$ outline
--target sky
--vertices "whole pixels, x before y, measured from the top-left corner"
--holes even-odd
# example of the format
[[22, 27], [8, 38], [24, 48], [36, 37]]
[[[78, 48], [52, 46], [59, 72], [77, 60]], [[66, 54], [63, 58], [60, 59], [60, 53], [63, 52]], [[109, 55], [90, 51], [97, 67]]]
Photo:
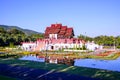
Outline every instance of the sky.
[[45, 30], [47, 26], [49, 26], [52, 24], [57, 23], [61, 23], [62, 25], [66, 25], [69, 27], [73, 27], [75, 35], [76, 36], [80, 35], [81, 34], [92, 37], [95, 37], [101, 35], [116, 36], [120, 35], [120, 0], [0, 0], [0, 24], [4, 25], [17, 26], [18, 26], [25, 29], [30, 29], [35, 31], [44, 33]]

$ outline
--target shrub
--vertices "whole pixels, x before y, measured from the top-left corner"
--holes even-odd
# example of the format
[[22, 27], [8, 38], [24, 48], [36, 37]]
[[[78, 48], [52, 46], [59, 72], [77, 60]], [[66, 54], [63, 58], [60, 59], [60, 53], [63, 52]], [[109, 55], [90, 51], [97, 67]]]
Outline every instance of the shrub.
[[117, 46], [118, 49], [120, 49], [120, 46]]

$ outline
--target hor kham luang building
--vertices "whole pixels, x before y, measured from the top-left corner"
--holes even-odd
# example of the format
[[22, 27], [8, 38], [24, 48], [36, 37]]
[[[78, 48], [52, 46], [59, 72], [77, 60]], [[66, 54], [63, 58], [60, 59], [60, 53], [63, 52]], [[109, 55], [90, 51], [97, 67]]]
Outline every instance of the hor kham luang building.
[[[54, 51], [59, 50], [68, 50], [73, 49], [71, 50], [76, 49], [78, 49], [84, 47], [82, 46], [86, 44], [84, 40], [76, 38], [74, 38], [74, 31], [72, 27], [63, 26], [62, 24], [51, 24], [51, 26], [47, 27], [46, 28], [44, 35], [44, 39], [37, 39], [37, 41], [33, 42], [23, 42], [22, 45], [22, 49], [23, 49], [27, 51], [38, 51], [51, 50], [53, 51], [56, 50]], [[92, 44], [94, 44], [94, 46], [91, 45], [91, 43], [90, 44], [88, 43], [87, 42], [86, 48], [88, 49], [95, 50], [95, 49], [99, 48], [99, 46], [93, 43]], [[91, 49], [90, 45], [92, 46], [92, 49]]]
[[69, 28], [66, 26], [62, 26], [62, 24], [51, 24], [51, 26], [46, 28], [45, 33], [45, 35], [44, 35], [46, 39], [70, 39], [74, 37], [74, 32], [72, 27], [70, 28]]

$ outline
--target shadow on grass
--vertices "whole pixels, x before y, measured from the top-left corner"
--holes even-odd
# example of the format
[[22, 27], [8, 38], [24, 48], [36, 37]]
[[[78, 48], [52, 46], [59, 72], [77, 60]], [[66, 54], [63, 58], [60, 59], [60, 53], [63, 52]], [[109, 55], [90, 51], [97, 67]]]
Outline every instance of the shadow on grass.
[[88, 77], [97, 78], [104, 80], [120, 80], [120, 75], [119, 77], [120, 73], [120, 72], [116, 72], [112, 71], [103, 70], [91, 68], [79, 67], [77, 67], [73, 66], [75, 67], [72, 66], [61, 70], [59, 71], [70, 73], [79, 75]]
[[3, 80], [16, 80], [16, 79], [9, 77], [0, 75], [0, 79]]
[[[63, 74], [61, 75], [63, 78], [65, 74], [67, 75], [68, 77], [73, 75], [70, 75], [73, 74], [75, 74], [77, 77], [77, 75], [79, 76], [83, 76], [87, 77], [96, 78], [104, 80], [119, 80], [120, 78], [120, 72], [116, 72], [104, 70], [90, 68], [80, 67], [70, 66], [59, 64], [41, 63], [43, 62], [26, 61], [24, 60], [25, 61], [20, 60], [8, 59], [9, 60], [5, 59], [0, 59], [0, 63], [9, 64], [10, 68], [6, 71], [9, 71], [4, 73], [13, 72], [10, 74], [16, 74], [12, 77], [18, 76], [21, 77], [26, 76], [27, 79], [31, 78], [35, 79], [33, 78], [43, 78], [43, 80], [46, 78], [46, 74], [47, 76], [54, 75], [57, 77], [56, 80], [58, 80], [59, 77], [61, 80], [61, 77], [60, 78], [59, 73]], [[23, 66], [24, 68], [25, 69], [20, 69], [22, 68], [18, 66]], [[38, 70], [39, 68], [41, 71], [40, 73]], [[51, 80], [54, 77], [50, 77]], [[65, 72], [65, 73], [61, 73], [61, 72]], [[70, 73], [70, 74], [66, 74], [67, 73], [69, 73]], [[66, 77], [65, 79], [67, 79]], [[12, 71], [13, 70], [15, 71]], [[20, 75], [17, 75], [18, 74]]]

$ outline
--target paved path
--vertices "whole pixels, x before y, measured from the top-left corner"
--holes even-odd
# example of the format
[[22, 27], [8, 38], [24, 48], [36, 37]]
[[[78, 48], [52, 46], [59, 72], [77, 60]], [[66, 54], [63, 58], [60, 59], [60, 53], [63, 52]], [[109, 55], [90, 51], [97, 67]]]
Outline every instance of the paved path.
[[25, 67], [19, 66], [15, 66], [4, 64], [0, 64], [0, 75], [9, 76], [10, 77], [17, 78], [19, 80], [98, 80], [100, 79], [95, 79], [87, 77], [80, 76], [67, 73], [59, 72], [52, 70], [50, 71], [41, 69], [37, 69]]

